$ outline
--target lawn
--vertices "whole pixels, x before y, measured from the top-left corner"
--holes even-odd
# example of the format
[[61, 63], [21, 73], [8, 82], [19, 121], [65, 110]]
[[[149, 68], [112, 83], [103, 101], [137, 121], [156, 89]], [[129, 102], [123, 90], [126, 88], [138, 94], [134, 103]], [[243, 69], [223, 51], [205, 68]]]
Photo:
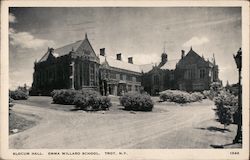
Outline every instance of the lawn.
[[[238, 148], [242, 145], [235, 146], [230, 144], [235, 136], [236, 126], [231, 124], [226, 130], [222, 130], [223, 126], [215, 120], [214, 105], [213, 101], [205, 100], [198, 102], [181, 105], [175, 103], [167, 102], [159, 103], [157, 97], [153, 97], [155, 104], [154, 108], [152, 112], [132, 112], [123, 110], [123, 107], [119, 105], [118, 97], [110, 96], [111, 100], [113, 104], [109, 111], [91, 112], [77, 111], [73, 111], [74, 106], [70, 105], [61, 105], [53, 104], [51, 97], [36, 97], [31, 97], [26, 101], [14, 101], [17, 103], [12, 110], [16, 113], [30, 115], [38, 121], [37, 125], [23, 132], [10, 136], [10, 148], [20, 148], [24, 149], [33, 148], [66, 148], [70, 149], [75, 148], [83, 149], [92, 148], [115, 148], [138, 149], [154, 149], [199, 148], [212, 148], [229, 147]], [[43, 139], [43, 141], [37, 141], [37, 139]]]

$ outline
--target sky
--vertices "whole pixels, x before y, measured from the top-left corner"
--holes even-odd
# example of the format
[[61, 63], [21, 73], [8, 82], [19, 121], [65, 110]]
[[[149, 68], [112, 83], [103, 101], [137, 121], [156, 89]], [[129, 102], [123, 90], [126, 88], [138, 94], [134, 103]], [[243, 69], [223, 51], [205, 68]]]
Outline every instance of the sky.
[[189, 51], [191, 46], [195, 52], [207, 59], [211, 60], [214, 53], [216, 62], [219, 66], [219, 77], [225, 85], [228, 80], [230, 84], [238, 82], [238, 74], [233, 56], [241, 46], [242, 41], [241, 8], [237, 7], [138, 7], [132, 7], [128, 8], [122, 7], [77, 7], [71, 8], [55, 7], [45, 7], [41, 8], [37, 7], [13, 7], [9, 9], [9, 74], [10, 78], [9, 87], [13, 89], [20, 85], [26, 84], [31, 86], [33, 73], [34, 62], [42, 57], [46, 52], [49, 47], [57, 48], [76, 41], [84, 39], [86, 33], [97, 55], [100, 48], [105, 48], [107, 56], [115, 57], [116, 53], [121, 53], [125, 61], [129, 56], [133, 56], [133, 60], [135, 64], [146, 64], [159, 62], [164, 46], [169, 60], [180, 59], [181, 55], [181, 50]]

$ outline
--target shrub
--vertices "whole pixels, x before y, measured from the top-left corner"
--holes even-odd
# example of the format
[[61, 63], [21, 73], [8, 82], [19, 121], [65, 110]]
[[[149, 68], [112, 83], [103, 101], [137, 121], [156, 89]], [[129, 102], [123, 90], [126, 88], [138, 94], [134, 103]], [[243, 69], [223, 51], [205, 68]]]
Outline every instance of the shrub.
[[9, 91], [9, 95], [12, 99], [17, 100], [27, 100], [28, 98], [28, 94], [20, 90], [16, 90], [14, 91]]
[[120, 104], [125, 107], [125, 110], [142, 111], [152, 111], [154, 105], [152, 100], [150, 96], [146, 94], [142, 94], [135, 92], [129, 92], [120, 97]]
[[238, 107], [238, 101], [237, 97], [236, 97], [225, 91], [221, 91], [215, 99], [215, 103], [216, 107], [215, 111], [219, 122], [224, 125], [224, 128], [228, 125], [232, 123], [233, 121], [233, 116], [236, 111], [237, 111]]
[[11, 110], [14, 105], [13, 101], [15, 101], [13, 99], [9, 97], [9, 110]]
[[210, 94], [210, 90], [204, 90], [202, 93], [205, 98], [212, 99], [211, 95]]
[[162, 101], [166, 101], [180, 103], [188, 103], [192, 102], [201, 101], [204, 97], [201, 93], [197, 92], [195, 92], [191, 94], [188, 93], [184, 91], [174, 90], [167, 90], [160, 93], [160, 100]]
[[102, 96], [100, 99], [100, 106], [102, 110], [108, 110], [109, 108], [110, 106], [111, 108], [112, 104], [110, 98], [105, 96]]
[[212, 82], [214, 83], [211, 83], [210, 87], [209, 94], [208, 98], [212, 100], [216, 97], [217, 97], [219, 93], [223, 88], [221, 84], [222, 83], [216, 82]]
[[52, 98], [53, 98], [53, 102], [59, 104], [65, 104], [67, 105], [74, 104], [74, 98], [76, 95], [78, 91], [70, 89], [63, 89], [59, 90], [55, 90], [51, 92]]
[[105, 96], [101, 96], [97, 91], [91, 90], [86, 90], [88, 89], [82, 90], [76, 90], [64, 89], [62, 90], [54, 90], [51, 94], [53, 98], [54, 103], [63, 104], [69, 104], [76, 105], [77, 108], [82, 109], [87, 111], [91, 111], [106, 110], [112, 105], [110, 100], [111, 99]]
[[205, 97], [204, 95], [199, 92], [195, 92], [191, 94], [191, 102], [202, 101], [202, 99], [206, 98]]

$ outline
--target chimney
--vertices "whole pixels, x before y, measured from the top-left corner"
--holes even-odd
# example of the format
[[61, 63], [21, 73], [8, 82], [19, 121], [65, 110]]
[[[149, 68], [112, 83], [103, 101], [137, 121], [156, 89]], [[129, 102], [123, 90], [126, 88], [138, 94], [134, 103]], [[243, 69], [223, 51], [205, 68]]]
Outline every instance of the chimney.
[[121, 53], [117, 53], [119, 54], [116, 54], [117, 60], [120, 60], [121, 62]]
[[185, 56], [185, 51], [183, 50], [181, 50], [181, 58], [182, 60]]
[[129, 63], [133, 64], [133, 57], [128, 57], [128, 63]]
[[100, 54], [101, 56], [105, 56], [105, 48], [101, 48], [100, 50]]

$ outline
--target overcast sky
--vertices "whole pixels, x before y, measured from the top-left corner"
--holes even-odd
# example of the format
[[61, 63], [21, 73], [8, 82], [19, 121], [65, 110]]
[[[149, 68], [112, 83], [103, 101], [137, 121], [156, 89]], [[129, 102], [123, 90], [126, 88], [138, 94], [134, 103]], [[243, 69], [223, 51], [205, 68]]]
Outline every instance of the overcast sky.
[[42, 57], [49, 47], [55, 48], [83, 39], [85, 34], [88, 33], [88, 37], [96, 53], [99, 54], [99, 49], [105, 47], [107, 55], [113, 56], [117, 53], [122, 53], [124, 59], [129, 56], [133, 56], [135, 64], [145, 64], [159, 61], [165, 42], [166, 50], [169, 60], [181, 58], [181, 50], [189, 51], [192, 45], [194, 51], [206, 58], [211, 59], [214, 52], [216, 61], [219, 66], [219, 76], [225, 85], [227, 80], [231, 83], [236, 83], [238, 79], [236, 66], [232, 55], [241, 47], [241, 9], [236, 7], [229, 7], [225, 8], [217, 7], [173, 7], [151, 8], [36, 8], [10, 8], [9, 21], [10, 26], [9, 31], [10, 42], [9, 48], [10, 70], [10, 88], [14, 88], [25, 83], [31, 86], [34, 62]]

